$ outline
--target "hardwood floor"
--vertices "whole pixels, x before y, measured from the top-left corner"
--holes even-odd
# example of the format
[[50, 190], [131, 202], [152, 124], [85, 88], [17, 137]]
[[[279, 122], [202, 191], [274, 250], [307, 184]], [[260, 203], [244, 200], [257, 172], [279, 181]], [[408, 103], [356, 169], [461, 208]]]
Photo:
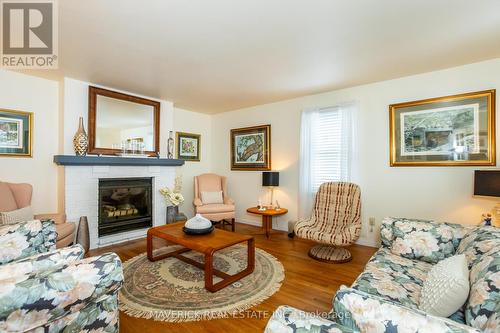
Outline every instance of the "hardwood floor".
[[[366, 263], [376, 250], [375, 248], [357, 245], [348, 248], [353, 256], [353, 261], [342, 264], [329, 264], [316, 261], [308, 257], [309, 248], [315, 243], [296, 238], [289, 239], [286, 233], [274, 231], [269, 240], [262, 235], [255, 235], [256, 246], [270, 253], [280, 260], [285, 269], [285, 279], [280, 290], [268, 299], [237, 318], [231, 318], [215, 320], [194, 322], [172, 323], [135, 318], [120, 313], [120, 332], [125, 333], [139, 332], [144, 333], [165, 332], [211, 332], [215, 333], [228, 332], [262, 332], [273, 311], [280, 305], [286, 304], [310, 312], [328, 312], [331, 308], [332, 297], [341, 284], [350, 285], [362, 271]], [[120, 257], [124, 261], [146, 251], [146, 238], [117, 245], [90, 251], [90, 256], [108, 252], [116, 252]], [[236, 232], [247, 234], [258, 232], [260, 228], [237, 223]]]

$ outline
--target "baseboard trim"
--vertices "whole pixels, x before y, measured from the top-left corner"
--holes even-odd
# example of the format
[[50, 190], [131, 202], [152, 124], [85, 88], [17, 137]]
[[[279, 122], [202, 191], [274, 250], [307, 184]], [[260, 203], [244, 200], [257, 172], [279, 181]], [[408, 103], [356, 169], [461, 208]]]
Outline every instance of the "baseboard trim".
[[355, 244], [372, 247], [376, 248], [380, 247], [379, 246], [375, 240], [368, 239], [364, 238], [359, 238], [355, 243]]
[[[245, 219], [236, 218], [236, 222], [239, 223], [245, 224], [258, 227], [262, 227], [262, 222], [258, 221], [249, 220]], [[274, 228], [273, 226], [273, 230], [284, 231], [288, 231], [287, 229], [283, 228]], [[274, 222], [273, 225], [274, 227]]]
[[254, 226], [261, 227], [262, 225], [262, 223], [258, 221], [254, 221], [250, 220], [242, 219], [237, 218], [236, 221], [238, 223], [240, 223]]

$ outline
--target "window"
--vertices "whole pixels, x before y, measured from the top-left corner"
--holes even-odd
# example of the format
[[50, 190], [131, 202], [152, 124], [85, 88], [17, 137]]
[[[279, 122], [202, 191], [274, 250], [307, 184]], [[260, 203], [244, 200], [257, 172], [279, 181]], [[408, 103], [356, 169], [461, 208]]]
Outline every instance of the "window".
[[307, 217], [310, 213], [315, 194], [322, 183], [332, 181], [351, 181], [352, 134], [354, 105], [348, 105], [338, 106], [319, 109], [305, 110], [302, 115], [301, 133], [300, 170], [300, 192], [299, 196], [300, 206], [299, 213], [301, 217]]

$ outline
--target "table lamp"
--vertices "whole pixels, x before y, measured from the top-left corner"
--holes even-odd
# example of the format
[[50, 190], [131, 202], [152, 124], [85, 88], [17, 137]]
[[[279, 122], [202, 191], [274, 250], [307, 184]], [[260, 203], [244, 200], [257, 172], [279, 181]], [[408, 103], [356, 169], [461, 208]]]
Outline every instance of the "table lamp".
[[[500, 197], [500, 170], [475, 170], [474, 175], [474, 195], [481, 196]], [[495, 218], [497, 225], [500, 221], [500, 203], [497, 203], [493, 210], [493, 214]]]
[[274, 187], [279, 186], [279, 172], [275, 172], [269, 171], [271, 172], [263, 172], [262, 175], [262, 186], [270, 187], [269, 188], [271, 193], [271, 197], [270, 206], [272, 209], [273, 205], [273, 197]]

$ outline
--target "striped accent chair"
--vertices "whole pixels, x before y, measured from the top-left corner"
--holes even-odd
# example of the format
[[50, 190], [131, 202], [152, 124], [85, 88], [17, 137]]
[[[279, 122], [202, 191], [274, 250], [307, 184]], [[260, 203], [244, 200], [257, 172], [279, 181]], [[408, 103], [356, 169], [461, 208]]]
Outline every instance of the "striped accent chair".
[[349, 262], [352, 258], [351, 253], [343, 247], [349, 245], [359, 238], [361, 227], [361, 194], [359, 186], [355, 184], [346, 182], [328, 182], [321, 185], [316, 195], [315, 200], [312, 217], [300, 220], [295, 224], [294, 231], [297, 237], [311, 240], [322, 243], [311, 248], [308, 255], [316, 260], [328, 262], [337, 263]]

